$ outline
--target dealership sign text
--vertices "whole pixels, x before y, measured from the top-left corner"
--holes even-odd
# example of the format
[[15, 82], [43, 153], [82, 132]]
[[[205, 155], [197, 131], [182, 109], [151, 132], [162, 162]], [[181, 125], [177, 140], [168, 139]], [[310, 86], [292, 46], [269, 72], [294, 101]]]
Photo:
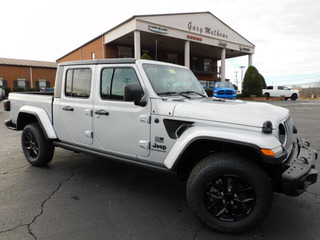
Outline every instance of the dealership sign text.
[[207, 26], [203, 27], [197, 26], [192, 24], [194, 23], [190, 22], [188, 24], [188, 30], [191, 31], [196, 32], [200, 34], [204, 34], [218, 37], [227, 39], [228, 37], [228, 35], [222, 32], [218, 29], [214, 29], [210, 27]]

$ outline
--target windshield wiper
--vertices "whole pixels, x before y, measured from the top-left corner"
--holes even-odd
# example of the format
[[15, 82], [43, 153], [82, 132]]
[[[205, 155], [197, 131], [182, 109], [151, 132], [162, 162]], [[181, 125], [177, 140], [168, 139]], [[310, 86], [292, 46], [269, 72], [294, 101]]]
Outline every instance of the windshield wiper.
[[192, 97], [188, 97], [190, 96], [183, 94], [185, 93], [177, 92], [172, 92], [174, 91], [171, 92], [170, 91], [166, 92], [156, 93], [159, 95], [179, 95], [189, 99]]
[[181, 94], [191, 94], [192, 93], [197, 94], [203, 97], [207, 97], [205, 95], [195, 91], [183, 91], [185, 92], [181, 92]]

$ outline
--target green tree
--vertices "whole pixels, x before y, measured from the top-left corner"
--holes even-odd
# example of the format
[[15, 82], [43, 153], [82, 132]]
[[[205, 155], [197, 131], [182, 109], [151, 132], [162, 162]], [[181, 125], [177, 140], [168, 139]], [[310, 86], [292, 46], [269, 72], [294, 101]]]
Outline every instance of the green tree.
[[262, 86], [262, 89], [265, 89], [267, 86], [264, 78], [260, 73], [259, 75]]
[[243, 88], [242, 93], [244, 97], [248, 97], [251, 95], [255, 95], [258, 97], [262, 96], [262, 90], [264, 86], [265, 88], [265, 81], [263, 77], [254, 66], [250, 66], [246, 71], [243, 83]]

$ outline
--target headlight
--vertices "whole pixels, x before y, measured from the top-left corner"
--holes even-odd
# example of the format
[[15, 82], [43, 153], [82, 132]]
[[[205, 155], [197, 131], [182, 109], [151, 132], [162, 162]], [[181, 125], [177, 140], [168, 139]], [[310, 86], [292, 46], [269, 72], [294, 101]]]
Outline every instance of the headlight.
[[279, 125], [279, 129], [278, 136], [280, 142], [284, 145], [286, 141], [286, 129], [284, 125], [285, 124], [280, 123]]

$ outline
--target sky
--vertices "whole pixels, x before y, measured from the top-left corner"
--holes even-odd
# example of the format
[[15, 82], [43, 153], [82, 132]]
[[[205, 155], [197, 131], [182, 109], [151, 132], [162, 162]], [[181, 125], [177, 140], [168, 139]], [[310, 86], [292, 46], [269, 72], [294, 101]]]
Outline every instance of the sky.
[[[260, 0], [164, 0], [158, 1], [142, 0], [128, 1], [92, 0], [88, 1], [80, 0], [11, 0], [9, 1], [1, 1], [0, 6], [1, 13], [0, 36], [0, 57], [9, 58], [48, 61], [54, 61], [135, 15], [195, 12], [210, 12], [248, 40], [255, 45], [255, 53], [253, 57], [253, 64], [264, 77], [268, 85], [286, 85], [290, 86], [301, 85], [307, 86], [316, 85], [320, 86], [320, 0], [270, 0], [266, 1]], [[244, 66], [243, 75], [248, 66], [248, 56], [226, 60], [226, 77], [234, 83], [241, 80], [241, 71], [240, 66]]]

